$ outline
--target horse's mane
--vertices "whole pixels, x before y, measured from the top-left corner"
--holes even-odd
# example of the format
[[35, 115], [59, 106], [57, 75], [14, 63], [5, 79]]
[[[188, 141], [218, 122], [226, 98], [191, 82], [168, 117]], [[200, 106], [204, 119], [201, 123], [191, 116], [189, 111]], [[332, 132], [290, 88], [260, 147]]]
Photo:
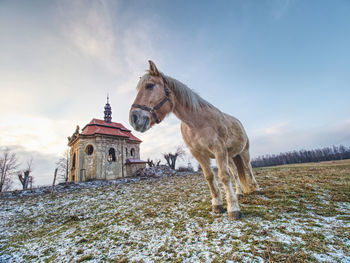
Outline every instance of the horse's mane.
[[173, 93], [181, 105], [192, 111], [197, 111], [201, 109], [206, 107], [215, 108], [214, 106], [205, 100], [201, 97], [193, 90], [187, 87], [188, 86], [179, 81], [171, 77], [165, 75], [161, 73], [162, 76], [168, 87]]

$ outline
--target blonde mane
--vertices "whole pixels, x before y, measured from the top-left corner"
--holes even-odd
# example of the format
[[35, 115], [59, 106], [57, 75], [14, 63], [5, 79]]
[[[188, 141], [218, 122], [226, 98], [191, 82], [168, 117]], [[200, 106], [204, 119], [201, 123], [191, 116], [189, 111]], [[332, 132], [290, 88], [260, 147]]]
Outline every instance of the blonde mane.
[[181, 105], [192, 111], [197, 111], [205, 107], [215, 108], [214, 106], [202, 98], [193, 90], [187, 87], [186, 85], [179, 81], [171, 77], [165, 75], [161, 73], [162, 76], [169, 89], [171, 90]]

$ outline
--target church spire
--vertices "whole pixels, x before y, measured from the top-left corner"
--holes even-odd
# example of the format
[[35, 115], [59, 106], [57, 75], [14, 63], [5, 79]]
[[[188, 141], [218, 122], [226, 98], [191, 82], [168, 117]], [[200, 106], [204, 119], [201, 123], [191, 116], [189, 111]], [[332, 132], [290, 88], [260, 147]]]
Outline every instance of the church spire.
[[104, 112], [104, 120], [107, 122], [111, 122], [112, 118], [112, 112], [111, 107], [109, 103], [109, 96], [107, 93], [107, 102], [104, 108], [105, 109]]

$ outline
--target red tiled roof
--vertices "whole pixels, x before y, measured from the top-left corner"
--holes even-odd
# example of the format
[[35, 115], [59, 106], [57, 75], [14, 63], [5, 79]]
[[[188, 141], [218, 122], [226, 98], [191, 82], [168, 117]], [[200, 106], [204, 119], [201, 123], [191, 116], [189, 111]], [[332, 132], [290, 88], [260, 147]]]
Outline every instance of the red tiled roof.
[[111, 122], [107, 122], [103, 120], [97, 119], [92, 119], [90, 123], [88, 124], [93, 124], [106, 126], [120, 129], [125, 131], [129, 131], [130, 133], [130, 130], [126, 129], [121, 123]]
[[143, 142], [135, 136], [130, 132], [122, 132], [125, 134], [129, 137], [130, 140], [138, 141]]
[[142, 141], [133, 135], [130, 130], [126, 129], [122, 124], [113, 122], [107, 122], [103, 120], [96, 119], [92, 119], [92, 121], [83, 128], [81, 134], [86, 135], [90, 135], [99, 134], [117, 136], [126, 138], [132, 141], [141, 142], [143, 142]]

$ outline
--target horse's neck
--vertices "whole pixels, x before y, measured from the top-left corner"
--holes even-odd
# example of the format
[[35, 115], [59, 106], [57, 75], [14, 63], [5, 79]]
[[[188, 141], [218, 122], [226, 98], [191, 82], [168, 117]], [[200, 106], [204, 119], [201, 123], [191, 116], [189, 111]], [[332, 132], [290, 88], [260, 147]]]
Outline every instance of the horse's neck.
[[173, 112], [179, 119], [190, 127], [194, 128], [195, 127], [199, 125], [203, 118], [203, 111], [207, 111], [207, 109], [205, 109], [198, 111], [192, 111], [188, 109], [187, 108], [177, 101], [176, 100], [175, 105], [173, 111]]

